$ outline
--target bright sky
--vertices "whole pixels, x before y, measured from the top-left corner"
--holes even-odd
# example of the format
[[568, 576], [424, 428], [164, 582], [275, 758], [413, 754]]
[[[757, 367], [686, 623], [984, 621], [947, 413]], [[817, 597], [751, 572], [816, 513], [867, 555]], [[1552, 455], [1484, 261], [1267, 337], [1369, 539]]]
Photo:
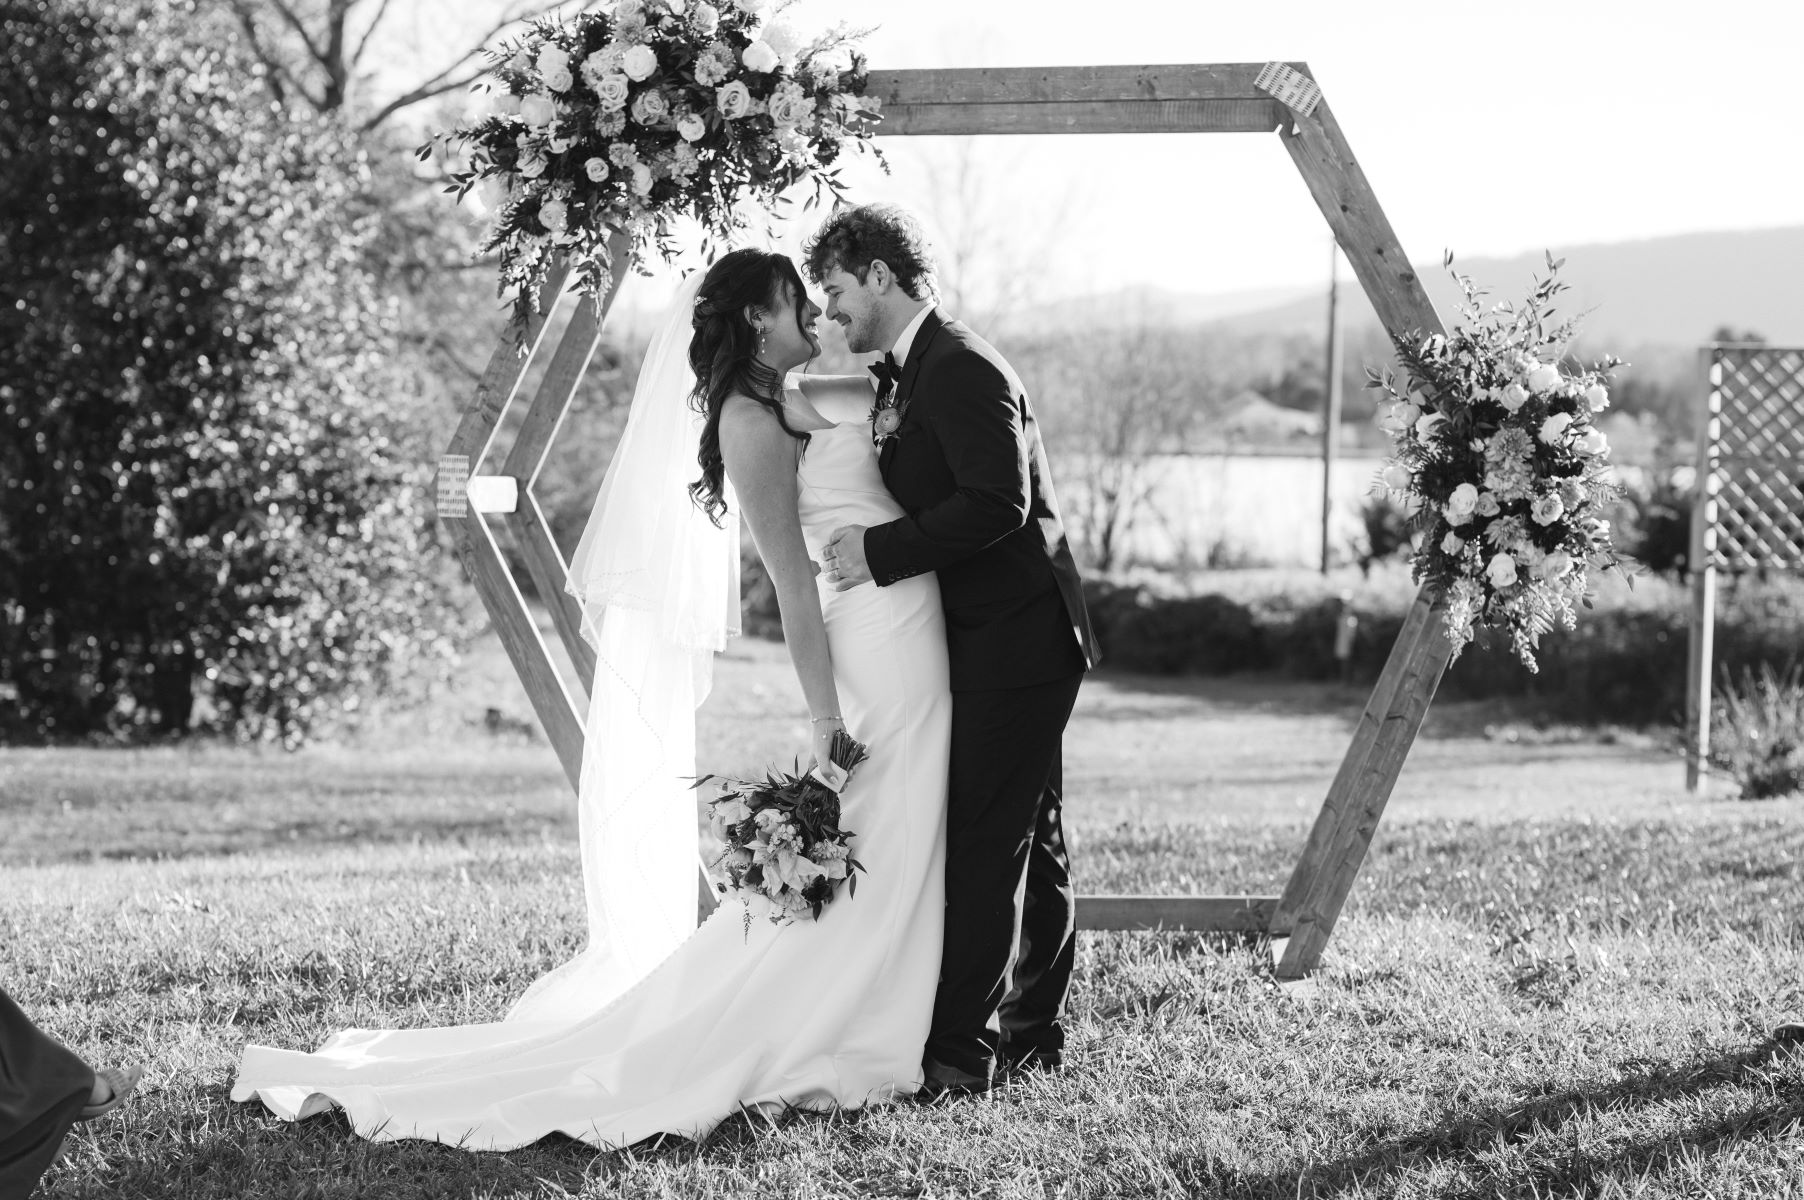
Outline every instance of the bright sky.
[[[1794, 0], [1729, 0], [1686, 5], [1684, 19], [1661, 16], [1679, 7], [1622, 0], [1515, 0], [1478, 6], [1442, 0], [1298, 0], [1255, 4], [1192, 0], [1088, 4], [1028, 0], [802, 0], [797, 14], [810, 26], [841, 20], [878, 27], [866, 43], [874, 68], [1307, 60], [1411, 258], [1429, 262], [1449, 248], [1462, 258], [1685, 232], [1804, 224], [1804, 136], [1798, 132], [1797, 66], [1804, 41], [1804, 4]], [[1015, 246], [999, 265], [1043, 274], [1050, 294], [1141, 283], [1200, 293], [1311, 285], [1326, 273], [1327, 231], [1275, 134], [976, 138], [966, 156], [983, 187], [982, 220]], [[952, 139], [882, 139], [896, 175], [868, 183], [869, 194], [929, 205], [924, 163], [955, 164], [960, 153]]]

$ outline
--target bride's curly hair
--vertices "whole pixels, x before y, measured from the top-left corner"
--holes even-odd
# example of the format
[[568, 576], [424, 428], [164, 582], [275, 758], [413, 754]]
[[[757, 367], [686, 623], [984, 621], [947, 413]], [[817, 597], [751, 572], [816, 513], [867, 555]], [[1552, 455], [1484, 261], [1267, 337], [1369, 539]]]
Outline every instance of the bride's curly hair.
[[805, 444], [810, 435], [789, 425], [781, 400], [782, 376], [755, 357], [758, 338], [746, 309], [770, 309], [782, 304], [786, 290], [793, 302], [798, 331], [803, 329], [805, 287], [795, 264], [785, 255], [748, 248], [729, 252], [708, 269], [694, 304], [689, 360], [697, 380], [690, 402], [705, 419], [697, 454], [702, 476], [688, 487], [693, 500], [718, 526], [725, 513], [724, 464], [720, 448], [719, 425], [724, 403], [732, 395], [742, 395], [772, 410], [785, 433]]

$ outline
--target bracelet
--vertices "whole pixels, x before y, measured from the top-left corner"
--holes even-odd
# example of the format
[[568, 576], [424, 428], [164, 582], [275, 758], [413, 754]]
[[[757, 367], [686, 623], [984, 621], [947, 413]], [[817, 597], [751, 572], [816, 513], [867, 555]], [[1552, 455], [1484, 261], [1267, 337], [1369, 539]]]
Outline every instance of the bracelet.
[[816, 724], [828, 721], [839, 721], [843, 722], [843, 717], [838, 715], [815, 718], [811, 718], [811, 724]]

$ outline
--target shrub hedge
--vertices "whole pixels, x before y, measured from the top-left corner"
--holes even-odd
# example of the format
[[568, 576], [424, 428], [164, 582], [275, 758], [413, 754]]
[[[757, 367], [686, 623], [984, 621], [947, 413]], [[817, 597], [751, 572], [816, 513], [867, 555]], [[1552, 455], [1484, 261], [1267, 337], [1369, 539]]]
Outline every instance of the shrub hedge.
[[[1144, 576], [1088, 580], [1085, 589], [1108, 667], [1165, 675], [1268, 671], [1315, 679], [1338, 678], [1343, 670], [1333, 651], [1343, 606], [1359, 618], [1348, 673], [1355, 683], [1375, 682], [1415, 592], [1403, 571], [1392, 571], [1364, 580], [1332, 579], [1301, 572], [1221, 572], [1179, 591], [1172, 582]], [[1543, 640], [1538, 674], [1523, 668], [1502, 638], [1480, 639], [1445, 675], [1439, 694], [1451, 698], [1527, 697], [1558, 719], [1637, 725], [1670, 723], [1683, 713], [1690, 601], [1684, 586], [1644, 576], [1631, 589], [1614, 580], [1601, 583], [1595, 607], [1581, 613], [1576, 631], [1557, 630]], [[1716, 636], [1716, 665], [1727, 674], [1766, 665], [1780, 671], [1804, 659], [1804, 579], [1781, 578], [1733, 582], [1720, 590]]]

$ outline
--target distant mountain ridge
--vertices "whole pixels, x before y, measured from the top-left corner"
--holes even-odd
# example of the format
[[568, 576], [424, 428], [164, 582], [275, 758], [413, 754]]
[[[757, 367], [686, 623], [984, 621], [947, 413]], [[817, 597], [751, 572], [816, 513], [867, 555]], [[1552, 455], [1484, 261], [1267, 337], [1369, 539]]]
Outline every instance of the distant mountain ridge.
[[[1804, 225], [1759, 230], [1704, 232], [1633, 241], [1549, 247], [1555, 258], [1566, 259], [1560, 275], [1571, 286], [1558, 306], [1561, 314], [1587, 313], [1579, 331], [1582, 342], [1595, 347], [1695, 346], [1723, 325], [1754, 331], [1777, 343], [1804, 344]], [[1178, 327], [1199, 325], [1248, 334], [1320, 332], [1325, 323], [1325, 289], [1270, 289], [1211, 295], [1195, 295], [1140, 287], [1043, 304], [1026, 324], [1055, 326], [1078, 323], [1117, 325], [1137, 320]], [[1489, 289], [1491, 300], [1520, 299], [1546, 270], [1543, 252], [1456, 260], [1452, 267]], [[1451, 320], [1461, 299], [1457, 285], [1438, 260], [1416, 266], [1442, 319]], [[1350, 333], [1378, 322], [1350, 269], [1342, 277], [1343, 312]]]

